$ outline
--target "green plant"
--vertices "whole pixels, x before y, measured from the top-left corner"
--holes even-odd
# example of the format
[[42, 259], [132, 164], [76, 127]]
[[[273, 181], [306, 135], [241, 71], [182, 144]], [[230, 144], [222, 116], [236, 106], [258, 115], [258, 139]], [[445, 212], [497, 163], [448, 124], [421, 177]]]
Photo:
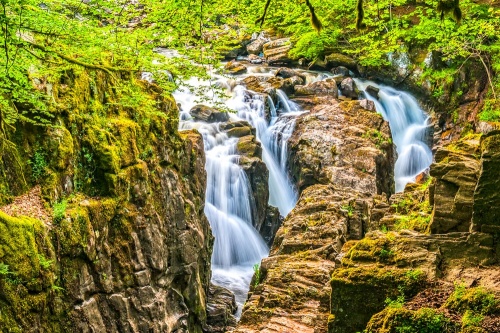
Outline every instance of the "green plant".
[[260, 284], [261, 280], [261, 273], [260, 266], [258, 263], [253, 266], [254, 276], [254, 287], [256, 287]]
[[354, 213], [354, 206], [350, 204], [348, 205], [342, 205], [341, 208], [343, 210], [346, 212], [347, 212], [348, 217], [352, 217]]
[[64, 219], [67, 206], [68, 202], [64, 199], [59, 202], [56, 202], [53, 206], [53, 220], [56, 224], [60, 222]]
[[5, 263], [0, 262], [0, 275], [5, 276], [6, 276], [12, 273], [10, 271], [9, 269], [9, 265], [3, 264]]
[[43, 255], [39, 254], [37, 256], [41, 267], [46, 270], [50, 268], [52, 266], [53, 260], [49, 260], [44, 257]]
[[384, 247], [384, 248], [381, 249], [379, 253], [379, 257], [384, 260], [391, 258], [393, 255], [394, 257], [394, 252], [391, 250]]
[[46, 169], [48, 165], [46, 161], [46, 156], [44, 152], [40, 150], [36, 150], [33, 156], [28, 163], [31, 167], [32, 173], [32, 179], [36, 182], [38, 182], [46, 173]]
[[484, 317], [482, 314], [474, 313], [476, 312], [467, 309], [462, 318], [462, 328], [469, 327], [475, 327], [480, 326], [481, 322], [483, 321]]
[[404, 287], [400, 286], [398, 286], [399, 295], [394, 300], [388, 297], [386, 298], [385, 303], [386, 307], [393, 308], [402, 308], [405, 302]]

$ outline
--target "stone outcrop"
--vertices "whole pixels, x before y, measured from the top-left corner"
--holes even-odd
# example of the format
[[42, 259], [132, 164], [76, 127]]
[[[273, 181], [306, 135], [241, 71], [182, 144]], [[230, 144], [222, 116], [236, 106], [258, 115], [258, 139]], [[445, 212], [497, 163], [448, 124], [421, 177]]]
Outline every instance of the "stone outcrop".
[[[309, 114], [304, 114], [297, 119], [295, 132], [289, 142], [291, 153], [290, 163], [294, 175], [299, 179], [300, 199], [296, 206], [283, 222], [275, 237], [269, 257], [263, 260], [258, 274], [254, 275], [248, 300], [244, 307], [241, 319], [235, 332], [326, 332], [329, 313], [330, 293], [329, 281], [342, 246], [348, 239], [361, 239], [368, 228], [370, 209], [373, 205], [373, 197], [368, 191], [376, 191], [378, 178], [375, 164], [386, 164], [388, 172], [392, 175], [393, 160], [392, 155], [392, 143], [383, 148], [363, 134], [371, 129], [381, 130], [384, 138], [390, 139], [389, 128], [380, 116], [361, 108], [357, 102], [340, 104], [327, 98], [319, 98], [314, 101], [321, 104], [314, 107]], [[360, 171], [350, 170], [349, 151], [354, 152], [357, 147], [369, 148], [362, 153], [366, 162], [359, 162]], [[351, 182], [339, 181], [334, 177], [330, 178], [330, 168], [337, 168], [338, 174], [351, 174]], [[392, 191], [392, 176], [385, 186], [388, 191]], [[346, 152], [341, 150], [346, 145]], [[309, 171], [314, 167], [316, 171]]]
[[327, 327], [330, 289], [328, 283], [334, 268], [334, 260], [347, 236], [349, 227], [349, 214], [343, 207], [348, 206], [350, 201], [356, 200], [356, 193], [325, 185], [314, 185], [304, 191], [297, 205], [284, 221], [277, 234], [270, 252], [270, 256], [262, 261], [258, 278], [254, 275], [248, 300], [244, 307], [242, 316], [235, 332], [325, 332]]
[[263, 50], [264, 56], [266, 60], [269, 65], [282, 64], [287, 64], [291, 63], [292, 59], [290, 58], [288, 54], [292, 46], [291, 42], [289, 38], [276, 39], [278, 40], [271, 41], [263, 45]]
[[439, 149], [435, 155], [435, 159], [436, 163], [431, 166], [430, 171], [431, 176], [436, 178], [433, 190], [433, 202], [434, 210], [433, 219], [430, 227], [431, 233], [444, 233], [454, 231], [466, 232], [470, 230], [473, 210], [474, 193], [478, 178], [480, 163], [476, 154], [479, 148], [479, 140], [469, 140], [468, 142], [464, 142], [460, 149], [455, 146], [451, 146]]
[[221, 122], [228, 121], [229, 117], [227, 113], [205, 105], [195, 105], [189, 112], [192, 117], [199, 120], [206, 122]]
[[259, 55], [263, 50], [264, 45], [269, 41], [267, 38], [260, 36], [259, 37], [249, 43], [246, 47], [246, 49], [249, 55], [250, 54]]
[[[495, 255], [492, 236], [487, 234], [454, 233], [443, 235], [428, 235], [407, 231], [399, 233], [383, 233], [379, 231], [368, 234], [362, 241], [345, 243], [340, 266], [334, 271], [331, 281], [332, 292], [331, 297], [331, 308], [332, 314], [329, 319], [329, 333], [343, 333], [363, 331], [370, 320], [374, 320], [380, 311], [385, 311], [387, 299], [395, 299], [402, 294], [405, 300], [410, 300], [420, 292], [438, 285], [453, 286], [453, 282], [461, 279], [469, 283], [483, 279], [485, 284], [489, 284], [500, 277], [498, 270], [492, 265]], [[491, 266], [479, 272], [475, 269], [478, 265]], [[423, 307], [433, 306], [429, 303]], [[373, 332], [385, 332], [377, 330]]]
[[266, 213], [268, 205], [269, 195], [268, 183], [269, 173], [266, 165], [262, 160], [262, 150], [260, 142], [257, 141], [254, 135], [248, 135], [240, 138], [237, 144], [237, 150], [240, 155], [239, 163], [246, 174], [249, 181], [252, 192], [253, 211], [252, 213], [255, 230], [260, 231], [266, 219]]
[[[113, 89], [115, 79], [101, 72], [78, 74], [63, 74], [66, 87], [52, 86], [60, 91], [52, 96], [57, 102], [58, 128], [36, 127], [20, 124], [16, 131], [23, 134], [16, 138], [18, 161], [30, 161], [29, 154], [36, 155], [40, 176], [32, 181], [40, 183], [42, 199], [53, 204], [53, 220], [49, 222], [23, 216], [29, 212], [21, 209], [14, 218], [0, 211], [0, 262], [2, 266], [0, 277], [0, 331], [16, 332], [202, 332], [207, 317], [206, 305], [209, 282], [212, 239], [210, 228], [203, 212], [206, 179], [202, 137], [195, 131], [178, 133], [178, 110], [172, 98], [164, 95], [158, 87], [144, 82], [136, 82], [135, 91], [146, 99], [155, 101], [154, 105], [135, 108], [120, 106], [121, 94]], [[29, 180], [34, 167], [27, 164], [16, 173]], [[10, 181], [3, 171], [0, 176], [2, 183]], [[91, 116], [95, 107], [103, 112]]]
[[329, 96], [332, 98], [338, 98], [338, 90], [337, 85], [335, 80], [326, 80], [324, 81], [319, 81], [311, 83], [304, 85], [295, 86], [295, 94], [298, 96]]
[[[313, 107], [310, 112], [298, 117], [294, 133], [288, 142], [290, 154], [289, 164], [292, 175], [300, 191], [313, 183], [331, 184], [358, 189], [363, 192], [393, 194], [393, 173], [394, 153], [388, 125], [379, 114], [366, 110], [360, 106], [358, 102], [341, 102], [331, 101]], [[382, 135], [371, 135], [374, 133]]]
[[210, 284], [207, 303], [207, 324], [204, 328], [206, 332], [216, 333], [220, 332], [222, 333], [226, 332], [230, 328], [236, 326], [237, 320], [234, 315], [237, 310], [237, 306], [234, 294], [226, 288], [212, 284]]
[[229, 62], [224, 66], [224, 69], [226, 73], [234, 75], [246, 73], [248, 71], [247, 70], [246, 66], [239, 62], [233, 60]]
[[352, 58], [343, 54], [339, 53], [333, 53], [325, 57], [325, 61], [327, 65], [327, 66], [331, 68], [340, 66], [356, 71], [357, 69], [357, 62]]
[[500, 207], [500, 179], [499, 175], [500, 157], [500, 131], [493, 131], [481, 137], [481, 160], [480, 158], [481, 168], [478, 177], [478, 182], [474, 192], [473, 217], [473, 229], [479, 231], [497, 234], [500, 234], [500, 213], [498, 207]]

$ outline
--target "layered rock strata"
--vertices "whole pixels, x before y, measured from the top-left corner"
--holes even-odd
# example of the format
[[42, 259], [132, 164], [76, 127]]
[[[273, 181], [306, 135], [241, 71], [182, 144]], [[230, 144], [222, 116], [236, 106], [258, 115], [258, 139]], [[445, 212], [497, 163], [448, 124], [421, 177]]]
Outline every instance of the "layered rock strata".
[[[393, 166], [392, 145], [379, 146], [363, 133], [373, 130], [381, 131], [381, 138], [390, 142], [389, 128], [380, 116], [359, 106], [358, 102], [340, 103], [334, 100], [325, 99], [308, 113], [298, 117], [295, 133], [289, 141], [291, 156], [290, 163], [294, 174], [299, 181], [301, 196], [295, 208], [287, 217], [278, 231], [268, 258], [263, 260], [258, 274], [254, 275], [249, 296], [236, 332], [326, 332], [331, 290], [328, 283], [335, 266], [335, 261], [344, 243], [349, 239], [358, 239], [362, 237], [366, 228], [369, 209], [374, 203], [369, 190], [377, 191], [378, 177], [386, 172], [390, 174]], [[334, 175], [340, 175], [343, 169], [351, 181]], [[377, 172], [377, 165], [387, 166], [388, 170]], [[354, 168], [348, 162], [349, 158], [358, 162]], [[387, 192], [392, 189], [393, 184], [386, 184]], [[343, 150], [343, 145], [349, 145], [350, 149]]]

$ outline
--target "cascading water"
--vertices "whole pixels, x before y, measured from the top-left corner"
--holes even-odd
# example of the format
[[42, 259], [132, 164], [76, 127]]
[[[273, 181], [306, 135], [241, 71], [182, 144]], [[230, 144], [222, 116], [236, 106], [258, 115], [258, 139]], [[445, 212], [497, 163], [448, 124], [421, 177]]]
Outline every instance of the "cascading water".
[[[262, 238], [252, 226], [251, 188], [245, 173], [239, 165], [236, 147], [238, 139], [230, 138], [219, 128], [219, 123], [211, 124], [191, 119], [189, 111], [197, 102], [197, 96], [185, 88], [174, 93], [174, 97], [181, 106], [181, 115], [180, 130], [196, 128], [203, 136], [206, 158], [207, 183], [205, 213], [211, 225], [215, 240], [212, 261], [212, 282], [225, 287], [234, 292], [239, 306], [239, 314], [246, 298], [253, 271], [253, 266], [268, 254], [268, 249]], [[294, 117], [300, 114], [298, 106], [289, 100], [284, 92], [278, 91], [279, 100], [275, 105], [271, 99], [267, 100], [261, 95], [248, 91], [242, 85], [236, 85], [231, 92], [231, 85], [225, 78], [213, 76], [219, 80], [218, 86], [227, 88], [227, 94], [233, 96], [226, 101], [216, 100], [216, 93], [210, 98], [212, 102], [223, 102], [237, 113], [229, 115], [232, 120], [246, 120], [256, 129], [257, 139], [262, 142], [263, 158], [269, 170], [270, 204], [277, 206], [284, 217], [292, 210], [297, 200], [297, 194], [288, 176], [286, 168], [286, 143], [294, 128]], [[208, 85], [209, 83], [193, 79], [188, 82], [190, 86]], [[270, 121], [266, 120], [266, 101], [271, 117]], [[269, 75], [269, 71], [261, 71], [263, 75]]]
[[[198, 96], [184, 88], [174, 93], [174, 97], [181, 106], [181, 115], [180, 130], [195, 128], [203, 135], [206, 155], [207, 187], [206, 194], [205, 213], [211, 225], [215, 238], [212, 260], [212, 281], [229, 289], [234, 292], [239, 306], [239, 314], [246, 298], [253, 271], [253, 266], [268, 254], [268, 249], [261, 237], [252, 226], [252, 214], [251, 187], [245, 173], [239, 165], [236, 146], [238, 139], [228, 137], [219, 127], [218, 123], [207, 123], [193, 120], [189, 114], [189, 110], [198, 103]], [[230, 114], [231, 120], [247, 120], [256, 130], [256, 135], [262, 146], [262, 157], [269, 171], [269, 180], [270, 204], [277, 207], [282, 215], [286, 216], [293, 208], [297, 200], [297, 194], [287, 172], [287, 142], [294, 130], [296, 117], [302, 113], [298, 105], [288, 99], [284, 92], [276, 90], [276, 104], [270, 96], [266, 97], [248, 90], [231, 79], [213, 75], [216, 85], [224, 89], [227, 96], [226, 101], [215, 93], [207, 95], [208, 88], [214, 82], [206, 82], [193, 79], [188, 82], [189, 86], [204, 87], [206, 104], [223, 103], [237, 114]], [[431, 151], [424, 142], [427, 128], [427, 118], [412, 95], [366, 81], [356, 80], [358, 87], [364, 91], [369, 84], [380, 89], [378, 99], [366, 94], [369, 99], [374, 101], [377, 109], [390, 124], [394, 140], [399, 155], [395, 169], [396, 190], [401, 191], [407, 183], [414, 180], [415, 176], [427, 168], [432, 160]], [[330, 77], [330, 73], [318, 73], [310, 71], [302, 71], [307, 83], [318, 81]], [[249, 67], [250, 76], [273, 76], [273, 72], [268, 67]]]
[[[425, 138], [429, 127], [428, 122], [428, 118], [418, 104], [415, 98], [406, 92], [400, 91], [393, 88], [377, 84], [373, 82], [355, 79], [356, 84], [360, 90], [364, 91], [367, 98], [375, 103], [377, 111], [388, 121], [390, 126], [394, 143], [395, 143], [398, 156], [395, 166], [395, 174], [396, 192], [402, 192], [407, 183], [415, 181], [416, 176], [427, 169], [432, 162], [432, 152], [425, 142]], [[378, 88], [378, 99], [366, 92], [368, 85]]]

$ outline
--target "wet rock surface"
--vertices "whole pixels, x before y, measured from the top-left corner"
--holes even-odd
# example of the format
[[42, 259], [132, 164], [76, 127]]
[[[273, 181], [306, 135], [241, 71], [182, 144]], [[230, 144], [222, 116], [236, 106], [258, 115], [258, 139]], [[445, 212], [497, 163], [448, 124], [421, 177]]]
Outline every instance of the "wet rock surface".
[[192, 117], [198, 120], [209, 122], [223, 122], [229, 119], [227, 112], [223, 112], [211, 107], [204, 105], [195, 105], [189, 112]]
[[219, 332], [224, 333], [230, 328], [236, 326], [237, 320], [234, 315], [237, 310], [237, 306], [234, 295], [232, 292], [225, 288], [215, 285], [211, 283], [208, 294], [207, 307], [207, 324], [204, 330], [210, 332]]
[[[388, 194], [393, 192], [392, 173], [394, 159], [389, 127], [379, 114], [366, 110], [360, 106], [359, 102], [347, 102], [327, 101], [313, 107], [309, 113], [302, 115], [297, 119], [295, 131], [289, 142], [290, 168], [299, 190], [316, 183], [328, 184], [329, 183], [352, 188], [363, 192]], [[371, 136], [366, 134], [375, 131], [383, 136], [380, 142], [375, 142]]]

